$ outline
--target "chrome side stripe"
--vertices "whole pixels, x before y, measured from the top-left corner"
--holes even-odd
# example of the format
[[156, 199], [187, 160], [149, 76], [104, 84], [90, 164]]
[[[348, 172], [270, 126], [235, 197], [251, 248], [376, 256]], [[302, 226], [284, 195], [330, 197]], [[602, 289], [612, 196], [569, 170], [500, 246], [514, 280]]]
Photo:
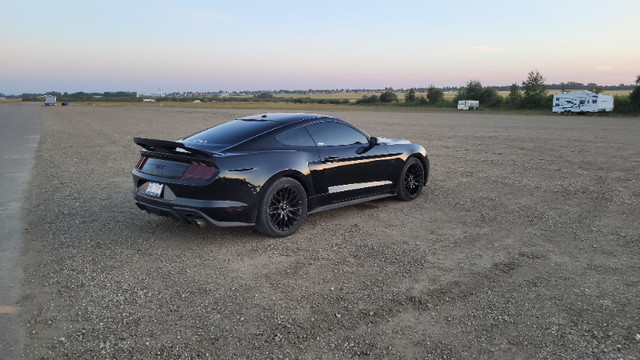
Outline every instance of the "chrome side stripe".
[[335, 193], [340, 192], [360, 189], [380, 186], [387, 185], [393, 183], [390, 181], [377, 181], [373, 182], [369, 182], [352, 184], [342, 185], [335, 186], [329, 187], [329, 193]]

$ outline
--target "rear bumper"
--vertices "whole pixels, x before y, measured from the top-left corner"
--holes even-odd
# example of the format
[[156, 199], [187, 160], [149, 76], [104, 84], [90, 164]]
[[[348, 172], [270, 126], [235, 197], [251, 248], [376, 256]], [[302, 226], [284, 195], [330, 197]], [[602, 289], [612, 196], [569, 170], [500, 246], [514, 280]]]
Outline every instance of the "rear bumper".
[[249, 210], [247, 204], [234, 201], [217, 201], [201, 200], [178, 198], [168, 201], [150, 197], [141, 193], [135, 189], [133, 194], [136, 204], [140, 209], [152, 214], [160, 216], [169, 217], [176, 221], [191, 224], [200, 224], [199, 220], [203, 220], [208, 223], [220, 227], [243, 226], [251, 226], [255, 224], [249, 220]]

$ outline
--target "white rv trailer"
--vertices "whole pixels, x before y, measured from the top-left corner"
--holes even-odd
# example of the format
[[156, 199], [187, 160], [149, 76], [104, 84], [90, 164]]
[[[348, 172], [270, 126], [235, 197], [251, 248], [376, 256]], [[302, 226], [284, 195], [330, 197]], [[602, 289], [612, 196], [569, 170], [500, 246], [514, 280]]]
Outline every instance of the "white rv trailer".
[[614, 105], [613, 96], [609, 95], [599, 94], [588, 91], [583, 92], [563, 93], [553, 95], [552, 112], [557, 113], [571, 114], [576, 113], [585, 113], [608, 112], [613, 111]]
[[55, 106], [56, 104], [56, 96], [51, 95], [47, 94], [46, 96], [45, 94], [45, 106]]
[[479, 106], [479, 101], [475, 100], [459, 100], [458, 102], [457, 109], [460, 110], [477, 110]]

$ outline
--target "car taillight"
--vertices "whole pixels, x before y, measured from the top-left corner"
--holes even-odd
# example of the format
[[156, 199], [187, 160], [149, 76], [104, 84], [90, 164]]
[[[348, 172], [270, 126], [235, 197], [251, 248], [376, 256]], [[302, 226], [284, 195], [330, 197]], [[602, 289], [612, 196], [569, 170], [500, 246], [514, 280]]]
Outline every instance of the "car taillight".
[[184, 179], [207, 180], [212, 178], [216, 175], [217, 169], [216, 167], [210, 164], [203, 163], [199, 162], [193, 162], [187, 169], [184, 173], [181, 178]]
[[141, 155], [141, 156], [138, 162], [135, 167], [135, 169], [140, 170], [144, 167], [145, 164], [149, 157], [145, 155]]

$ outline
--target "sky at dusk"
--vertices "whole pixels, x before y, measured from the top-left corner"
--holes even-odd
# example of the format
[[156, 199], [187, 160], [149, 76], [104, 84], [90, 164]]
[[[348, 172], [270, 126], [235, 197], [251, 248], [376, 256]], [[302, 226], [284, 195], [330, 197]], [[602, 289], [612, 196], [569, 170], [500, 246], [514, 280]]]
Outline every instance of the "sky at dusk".
[[479, 80], [483, 86], [520, 84], [531, 70], [538, 70], [549, 83], [574, 81], [604, 85], [633, 84], [640, 71], [640, 0], [589, 1], [456, 1], [285, 1], [119, 1], [0, 1], [0, 94], [38, 93], [50, 91], [73, 92], [135, 91], [141, 93], [183, 91], [392, 88], [463, 86], [470, 80]]

